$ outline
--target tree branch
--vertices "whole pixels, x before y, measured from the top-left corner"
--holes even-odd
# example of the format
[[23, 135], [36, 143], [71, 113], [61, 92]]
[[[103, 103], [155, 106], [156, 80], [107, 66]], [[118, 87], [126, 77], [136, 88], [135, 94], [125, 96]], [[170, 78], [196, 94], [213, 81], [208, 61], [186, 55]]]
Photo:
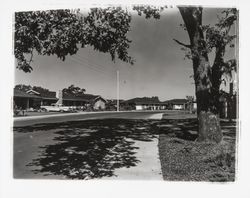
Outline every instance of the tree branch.
[[181, 42], [175, 39], [173, 39], [174, 41], [178, 43], [178, 44], [188, 48], [191, 48], [191, 45], [188, 45]]
[[29, 66], [33, 60], [33, 50], [32, 48], [31, 55], [29, 62]]

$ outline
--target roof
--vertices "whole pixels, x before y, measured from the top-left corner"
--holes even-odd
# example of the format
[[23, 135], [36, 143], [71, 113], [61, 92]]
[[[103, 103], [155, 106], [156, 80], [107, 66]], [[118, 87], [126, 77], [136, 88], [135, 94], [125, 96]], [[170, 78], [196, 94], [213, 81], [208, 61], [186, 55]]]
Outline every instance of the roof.
[[57, 99], [56, 96], [56, 92], [53, 92], [52, 91], [48, 92], [40, 93], [41, 97], [48, 99]]
[[27, 92], [18, 89], [14, 89], [14, 97], [32, 98], [39, 98], [51, 100], [57, 100], [56, 96], [56, 92], [49, 91], [47, 92], [42, 92], [40, 93], [34, 90], [30, 90], [26, 91]]
[[14, 97], [30, 98], [37, 98], [41, 99], [41, 97], [36, 95], [27, 93], [23, 91], [16, 89], [14, 89]]
[[39, 95], [44, 99], [57, 99], [56, 96], [56, 92], [52, 91], [44, 90], [34, 91], [36, 90], [30, 90], [26, 92], [28, 93], [33, 92], [34, 94], [38, 94]]
[[184, 104], [188, 102], [188, 100], [186, 99], [174, 99], [170, 100], [164, 102], [166, 103], [175, 104]]
[[79, 101], [81, 101], [90, 102], [98, 99], [99, 98], [100, 98], [105, 101], [106, 101], [105, 99], [98, 95], [86, 94], [80, 95], [82, 96], [67, 95], [63, 94], [63, 100]]
[[152, 98], [148, 97], [141, 97], [143, 98], [136, 97], [138, 98], [134, 98], [129, 100], [127, 100], [122, 103], [127, 103], [142, 104], [166, 104], [163, 102], [159, 101], [158, 97], [150, 97]]
[[34, 90], [31, 89], [26, 92], [26, 93], [38, 95], [40, 95], [40, 93]]

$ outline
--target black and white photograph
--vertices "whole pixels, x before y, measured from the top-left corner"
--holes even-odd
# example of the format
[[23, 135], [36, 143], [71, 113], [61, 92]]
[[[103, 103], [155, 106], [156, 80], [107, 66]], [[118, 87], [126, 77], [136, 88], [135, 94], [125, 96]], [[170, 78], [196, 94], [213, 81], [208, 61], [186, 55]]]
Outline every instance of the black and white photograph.
[[239, 152], [241, 141], [240, 97], [241, 92], [239, 72], [241, 67], [239, 58], [240, 50], [240, 25], [239, 18], [241, 10], [235, 3], [227, 6], [157, 4], [102, 4], [67, 6], [19, 10], [13, 9], [10, 25], [12, 33], [13, 83], [9, 86], [11, 95], [9, 112], [11, 116], [10, 139], [11, 179], [14, 183], [37, 182], [69, 182], [77, 181], [82, 183], [95, 182], [144, 182], [179, 183], [221, 185], [234, 185], [239, 180]]

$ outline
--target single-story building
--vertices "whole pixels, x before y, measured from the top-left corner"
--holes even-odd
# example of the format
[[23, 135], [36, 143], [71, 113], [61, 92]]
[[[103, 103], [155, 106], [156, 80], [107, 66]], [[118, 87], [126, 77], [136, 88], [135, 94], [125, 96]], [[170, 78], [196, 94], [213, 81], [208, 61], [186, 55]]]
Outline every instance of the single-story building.
[[68, 95], [62, 94], [57, 98], [56, 96], [56, 92], [45, 90], [47, 91], [43, 91], [39, 92], [35, 90], [31, 89], [27, 91], [22, 90], [14, 88], [14, 95], [13, 100], [14, 104], [14, 108], [19, 109], [27, 110], [28, 109], [39, 109], [42, 105], [46, 106], [50, 106], [54, 103], [59, 103], [66, 106], [73, 106], [78, 107], [82, 106], [89, 107], [94, 110], [105, 110], [107, 101], [99, 95], [85, 94], [81, 96]]
[[56, 92], [52, 92], [48, 91], [47, 93], [40, 93], [36, 91], [32, 90], [25, 91], [17, 89], [14, 89], [14, 94], [13, 99], [14, 103], [14, 107], [20, 109], [28, 109], [32, 108], [35, 109], [39, 109], [41, 105], [50, 105], [58, 100], [56, 97]]
[[150, 97], [152, 98], [147, 97], [137, 98], [139, 97], [135, 98], [122, 102], [122, 106], [128, 106], [135, 110], [164, 110], [168, 109], [168, 103], [163, 102], [159, 101], [158, 97]]
[[174, 110], [186, 110], [188, 107], [188, 100], [186, 99], [174, 99], [170, 100], [164, 102], [167, 103], [168, 103], [171, 109]]
[[40, 106], [42, 99], [41, 97], [36, 95], [27, 93], [21, 90], [15, 89], [14, 90], [14, 94], [13, 98], [14, 106], [15, 109], [23, 109], [35, 108], [39, 106]]
[[105, 110], [107, 101], [105, 99], [98, 95], [86, 94], [79, 96], [70, 95], [62, 94], [62, 104], [66, 106], [83, 107], [83, 106], [88, 107], [94, 108], [92, 109], [94, 110]]
[[46, 91], [40, 92], [30, 89], [32, 90], [28, 90], [26, 93], [33, 95], [39, 96], [41, 97], [41, 101], [40, 106], [43, 105], [52, 105], [50, 104], [54, 103], [59, 99], [56, 96], [56, 92], [50, 91]]

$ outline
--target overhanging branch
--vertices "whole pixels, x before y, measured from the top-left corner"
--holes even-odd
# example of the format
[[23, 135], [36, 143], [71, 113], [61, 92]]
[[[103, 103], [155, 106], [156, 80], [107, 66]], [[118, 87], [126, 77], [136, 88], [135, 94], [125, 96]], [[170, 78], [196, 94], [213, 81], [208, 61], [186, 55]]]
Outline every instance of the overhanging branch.
[[174, 41], [178, 43], [178, 44], [188, 48], [191, 48], [191, 45], [188, 45], [181, 42], [175, 39], [173, 39]]

